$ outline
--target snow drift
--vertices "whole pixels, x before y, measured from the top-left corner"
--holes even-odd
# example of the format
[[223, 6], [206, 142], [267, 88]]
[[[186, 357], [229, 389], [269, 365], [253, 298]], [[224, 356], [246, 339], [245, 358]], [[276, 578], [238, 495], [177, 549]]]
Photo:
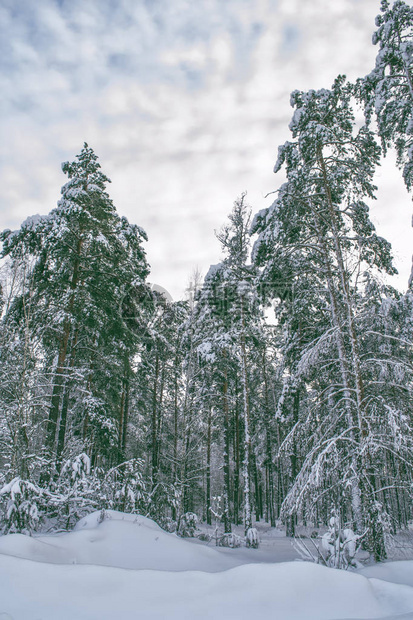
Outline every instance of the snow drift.
[[246, 557], [233, 550], [226, 554], [215, 549], [186, 541], [165, 532], [149, 519], [109, 511], [106, 519], [99, 523], [100, 513], [95, 513], [80, 521], [72, 533], [32, 538], [14, 534], [0, 537], [0, 617], [16, 620], [55, 620], [158, 619], [178, 620], [191, 619], [237, 620], [250, 619], [304, 620], [382, 618], [413, 612], [413, 588], [407, 582], [401, 585], [392, 582], [392, 575], [413, 574], [413, 562], [384, 564], [385, 574], [380, 575], [380, 566], [373, 578], [359, 574], [331, 569], [304, 562], [234, 565]]

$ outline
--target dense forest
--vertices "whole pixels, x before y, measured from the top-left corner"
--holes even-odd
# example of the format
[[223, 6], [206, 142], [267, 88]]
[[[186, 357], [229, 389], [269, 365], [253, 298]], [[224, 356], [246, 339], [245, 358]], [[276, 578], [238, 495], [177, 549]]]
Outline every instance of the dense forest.
[[408, 191], [413, 187], [413, 9], [404, 2], [383, 0], [373, 40], [379, 50], [372, 73], [352, 83], [339, 75], [330, 89], [292, 92], [291, 139], [280, 147], [274, 172], [283, 171], [285, 181], [274, 193], [274, 204], [254, 215], [244, 193], [235, 201], [227, 222], [217, 234], [217, 256], [222, 252], [222, 261], [210, 268], [204, 279], [193, 273], [188, 300], [171, 301], [150, 286], [150, 269], [145, 255], [146, 232], [119, 216], [107, 192], [108, 181], [93, 150], [86, 143], [74, 161], [61, 166], [67, 179], [56, 207], [47, 215], [28, 218], [17, 231], [2, 231], [0, 354], [0, 524], [2, 533], [71, 528], [87, 512], [108, 508], [147, 515], [171, 531], [181, 526], [181, 515], [193, 512], [208, 523], [217, 518], [226, 534], [234, 524], [243, 524], [247, 533], [257, 521], [282, 522], [292, 537], [298, 524], [326, 525], [333, 513], [362, 537], [364, 545], [378, 560], [385, 558], [388, 538], [412, 520], [413, 450], [413, 282], [403, 294], [390, 285], [394, 269], [390, 244], [376, 233], [368, 213], [375, 197], [374, 173], [389, 149], [397, 150], [397, 162]]

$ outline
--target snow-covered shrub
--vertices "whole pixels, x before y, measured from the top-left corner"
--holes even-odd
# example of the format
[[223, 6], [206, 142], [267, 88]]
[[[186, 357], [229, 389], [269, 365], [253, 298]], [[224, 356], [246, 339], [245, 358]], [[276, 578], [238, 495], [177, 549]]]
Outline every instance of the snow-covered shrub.
[[88, 475], [90, 474], [91, 464], [89, 456], [85, 453], [82, 453], [72, 459], [67, 460], [62, 469], [61, 474], [62, 476], [66, 475], [74, 482], [80, 479], [84, 479]]
[[93, 510], [95, 510], [101, 506], [101, 481], [95, 472], [91, 472], [91, 466], [90, 459], [87, 454], [82, 453], [72, 458], [67, 460], [62, 467], [58, 480], [52, 486], [48, 506], [48, 515], [61, 529], [69, 529], [81, 518]]
[[390, 541], [391, 521], [389, 516], [379, 501], [373, 501], [367, 506], [365, 520], [367, 528], [365, 539], [366, 547], [372, 554], [376, 561], [382, 560], [387, 557], [387, 553], [386, 546], [389, 546]]
[[314, 531], [307, 540], [305, 536], [295, 536], [293, 540], [293, 546], [295, 549], [304, 560], [331, 567], [342, 569], [347, 569], [349, 566], [356, 567], [362, 566], [355, 558], [360, 546], [360, 542], [363, 537], [355, 534], [351, 528], [342, 528], [339, 513], [334, 508], [329, 523], [329, 530], [320, 538], [320, 545], [315, 542]]
[[246, 545], [247, 547], [252, 548], [258, 548], [259, 544], [259, 541], [258, 532], [256, 528], [249, 528], [247, 531], [245, 539]]
[[212, 536], [206, 532], [200, 532], [197, 536], [198, 539], [203, 542], [210, 542], [212, 538]]
[[2, 499], [3, 519], [2, 533], [17, 533], [32, 534], [41, 524], [45, 509], [48, 492], [27, 480], [23, 480], [19, 477], [15, 477], [7, 484], [0, 489], [0, 498]]
[[196, 514], [192, 512], [188, 512], [180, 516], [178, 523], [178, 527], [177, 534], [182, 537], [186, 538], [187, 537], [194, 537], [197, 529], [198, 522], [198, 518]]
[[98, 523], [100, 524], [101, 523], [107, 518], [106, 511], [103, 507], [100, 512]]
[[122, 512], [135, 513], [146, 515], [148, 509], [149, 495], [143, 475], [143, 469], [144, 465], [142, 459], [131, 459], [111, 469], [106, 476], [105, 481], [109, 501], [108, 507]]
[[173, 484], [169, 484], [162, 481], [157, 483], [148, 496], [148, 500], [147, 515], [158, 523], [162, 528], [167, 529], [171, 511], [175, 514], [179, 507], [181, 490]]
[[234, 533], [224, 533], [222, 537], [220, 538], [218, 542], [218, 546], [232, 548], [237, 548], [241, 546], [242, 542], [242, 538]]
[[355, 534], [353, 530], [349, 528], [342, 528], [340, 518], [337, 511], [333, 511], [329, 524], [329, 530], [322, 536], [321, 543], [321, 555], [326, 565], [335, 568], [346, 569], [350, 566], [357, 567], [358, 563], [355, 557], [359, 547], [359, 541], [361, 537]]
[[170, 517], [166, 517], [164, 521], [163, 530], [164, 528], [167, 532], [172, 533], [176, 532], [177, 528], [177, 522], [171, 518]]

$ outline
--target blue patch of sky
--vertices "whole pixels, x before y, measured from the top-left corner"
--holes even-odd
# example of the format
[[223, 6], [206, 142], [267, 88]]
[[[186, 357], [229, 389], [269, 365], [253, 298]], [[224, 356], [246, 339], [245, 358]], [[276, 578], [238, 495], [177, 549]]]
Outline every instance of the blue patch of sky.
[[122, 73], [129, 73], [134, 63], [134, 59], [132, 55], [123, 53], [114, 53], [109, 55], [107, 59], [107, 63], [109, 68]]
[[286, 24], [283, 29], [283, 36], [281, 44], [281, 53], [284, 55], [289, 55], [294, 53], [298, 49], [300, 42], [301, 38], [301, 34], [299, 29], [295, 25], [291, 24]]
[[257, 22], [255, 22], [250, 25], [248, 29], [238, 27], [232, 31], [232, 42], [234, 47], [235, 53], [237, 72], [242, 72], [248, 69], [250, 60], [253, 52], [264, 30], [264, 24]]
[[[144, 83], [160, 81], [175, 82], [192, 90], [202, 88], [206, 74], [210, 68], [208, 64], [203, 70], [186, 60], [174, 67], [165, 65], [160, 59], [160, 54], [165, 50], [177, 46], [208, 42], [218, 35], [225, 33], [230, 37], [235, 59], [233, 70], [236, 77], [248, 68], [251, 55], [264, 29], [264, 25], [253, 20], [248, 24], [239, 20], [239, 5], [253, 7], [251, 0], [231, 0], [222, 4], [217, 0], [211, 2], [210, 9], [202, 3], [198, 5], [181, 0], [171, 4], [168, 0], [141, 0], [137, 8], [126, 1], [103, 0], [98, 4], [99, 23], [95, 25], [88, 19], [84, 25], [78, 18], [82, 13], [82, 2], [78, 0], [48, 0], [41, 9], [58, 11], [69, 29], [76, 33], [75, 38], [81, 46], [89, 35], [95, 40], [99, 39], [100, 32], [106, 22], [115, 36], [121, 36], [126, 29], [136, 31], [136, 47], [127, 51], [110, 49], [102, 67], [106, 65], [109, 75], [102, 75], [89, 65], [90, 88], [105, 86], [105, 81], [124, 76], [132, 76]], [[19, 3], [9, 2], [6, 8], [16, 28], [15, 33], [36, 51], [42, 72], [53, 69], [67, 75], [74, 90], [82, 86], [84, 71], [78, 75], [79, 54], [66, 53], [57, 58], [55, 52], [59, 44], [59, 33], [53, 29], [53, 22], [43, 23], [43, 12], [28, 0], [23, 0]], [[6, 35], [0, 45], [1, 55], [9, 73], [24, 71], [28, 68], [21, 58], [14, 57]], [[19, 104], [24, 110], [31, 105], [30, 100]]]
[[185, 78], [186, 86], [188, 90], [197, 90], [202, 88], [205, 82], [205, 72], [195, 68], [190, 64], [185, 62], [181, 62], [179, 66]]

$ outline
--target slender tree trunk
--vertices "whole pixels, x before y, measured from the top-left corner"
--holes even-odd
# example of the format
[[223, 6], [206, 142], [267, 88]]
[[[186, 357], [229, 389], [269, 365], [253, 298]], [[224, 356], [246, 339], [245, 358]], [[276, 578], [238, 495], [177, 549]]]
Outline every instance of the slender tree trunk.
[[[290, 456], [291, 470], [291, 480], [293, 485], [297, 475], [298, 471], [297, 460], [297, 449], [295, 440], [293, 440], [292, 449]], [[293, 423], [295, 427], [299, 419], [300, 397], [300, 393], [298, 388], [294, 393], [293, 402]], [[295, 536], [296, 514], [290, 514], [288, 517], [286, 527], [286, 536], [293, 537]]]
[[247, 361], [246, 351], [245, 330], [244, 301], [242, 297], [240, 298], [241, 318], [240, 351], [241, 355], [242, 384], [243, 398], [244, 432], [244, 461], [243, 465], [244, 487], [244, 524], [245, 536], [252, 525], [252, 516], [250, 491], [251, 487], [250, 478], [250, 456], [251, 448], [250, 425], [249, 397], [248, 392]]
[[126, 460], [126, 451], [127, 431], [129, 407], [129, 396], [130, 370], [129, 359], [127, 355], [125, 355], [124, 362], [124, 369], [122, 383], [121, 398], [119, 414], [118, 446], [118, 462], [121, 463]]
[[210, 405], [208, 409], [207, 430], [207, 452], [206, 475], [206, 520], [208, 525], [211, 525], [212, 521], [211, 508], [211, 451], [212, 417], [212, 409]]
[[[364, 388], [360, 368], [360, 363], [354, 317], [353, 304], [350, 292], [349, 282], [344, 263], [341, 245], [336, 220], [336, 213], [332, 198], [330, 186], [328, 180], [326, 167], [321, 147], [318, 148], [318, 159], [322, 173], [327, 202], [329, 217], [342, 293], [346, 314], [346, 320], [351, 352], [351, 369], [354, 379], [357, 410], [358, 429], [360, 440], [364, 440], [368, 434], [368, 429], [364, 407]], [[352, 499], [354, 508], [357, 512], [356, 523], [359, 519], [358, 527], [367, 518], [370, 522], [370, 526], [374, 533], [370, 540], [374, 540], [374, 551], [376, 559], [384, 559], [386, 555], [385, 550], [384, 532], [374, 504], [374, 493], [376, 489], [374, 473], [372, 469], [372, 459], [367, 448], [362, 454], [358, 467], [362, 470], [362, 480], [363, 494], [358, 484], [358, 497], [354, 494]], [[360, 499], [363, 507], [357, 505]]]
[[363, 396], [364, 390], [360, 370], [360, 365], [357, 340], [354, 322], [354, 315], [352, 299], [350, 294], [348, 276], [346, 272], [336, 221], [336, 214], [331, 195], [331, 192], [327, 177], [327, 172], [321, 148], [319, 148], [318, 154], [324, 182], [324, 187], [326, 192], [329, 217], [334, 244], [336, 258], [343, 297], [345, 302], [347, 324], [351, 348], [352, 361], [352, 373], [354, 377], [357, 406], [358, 424], [361, 437], [365, 437], [367, 433], [367, 428], [364, 416], [364, 409]]
[[122, 380], [121, 397], [119, 413], [118, 438], [118, 462], [121, 463], [123, 462], [122, 450], [123, 434], [124, 419], [125, 405], [125, 386]]
[[[230, 507], [229, 505], [230, 487], [230, 452], [229, 429], [229, 417], [228, 394], [228, 386], [227, 369], [225, 365], [224, 369], [223, 386], [223, 399], [224, 421], [224, 499], [224, 512], [223, 516], [224, 528], [225, 533], [231, 533]], [[224, 352], [224, 364], [226, 364], [226, 352]]]
[[265, 349], [263, 352], [263, 373], [264, 387], [265, 409], [265, 435], [266, 457], [266, 505], [267, 509], [266, 520], [271, 523], [271, 527], [275, 527], [274, 496], [273, 458], [272, 451], [272, 437], [270, 423], [271, 416], [270, 411], [269, 396], [267, 372], [267, 362]]
[[259, 474], [258, 466], [257, 465], [255, 452], [252, 449], [250, 457], [251, 463], [251, 468], [253, 472], [254, 476], [255, 503], [255, 515], [256, 521], [260, 521], [262, 514], [262, 495]]
[[129, 413], [130, 393], [130, 387], [129, 366], [128, 362], [128, 372], [125, 378], [125, 384], [124, 388], [125, 392], [124, 407], [123, 430], [122, 437], [122, 443], [121, 448], [125, 459], [126, 455], [128, 432]]
[[157, 421], [157, 413], [158, 405], [157, 407], [158, 394], [159, 368], [159, 355], [156, 351], [155, 366], [155, 374], [153, 388], [152, 409], [151, 432], [151, 453], [152, 475], [152, 489], [154, 489], [158, 481], [158, 458], [157, 435], [158, 424]]
[[164, 360], [162, 363], [162, 368], [160, 374], [160, 381], [159, 396], [157, 406], [157, 428], [156, 435], [157, 439], [156, 444], [157, 455], [156, 456], [157, 468], [158, 474], [161, 467], [161, 458], [162, 436], [164, 418], [163, 413], [164, 387], [165, 387], [166, 364]]
[[[324, 236], [321, 230], [319, 221], [313, 206], [310, 201], [310, 207], [312, 212], [314, 225], [317, 233], [319, 247], [324, 259], [324, 266], [328, 290], [329, 292], [332, 323], [335, 329], [335, 337], [343, 386], [344, 405], [348, 427], [353, 429], [350, 433], [350, 437], [355, 441], [359, 442], [359, 418], [355, 419], [353, 413], [351, 405], [352, 400], [347, 357], [345, 348], [342, 324], [340, 320], [339, 305], [337, 299], [329, 257]], [[352, 461], [352, 467], [354, 474], [351, 483], [351, 499], [356, 531], [362, 533], [364, 529], [364, 525], [358, 467], [356, 456]]]
[[188, 363], [186, 375], [185, 396], [184, 394], [183, 411], [184, 424], [183, 433], [183, 464], [182, 471], [183, 493], [183, 503], [184, 513], [191, 509], [192, 502], [192, 490], [190, 483], [188, 474], [190, 467], [190, 450], [192, 430], [193, 405], [191, 392], [192, 393], [195, 359], [194, 361], [193, 338], [193, 328], [191, 323], [189, 328], [190, 336], [190, 345], [188, 357]]
[[[178, 422], [179, 418], [178, 395], [179, 388], [178, 373], [178, 357], [176, 354], [175, 361], [174, 390], [174, 411], [173, 426], [174, 430], [173, 443], [173, 478], [175, 489], [177, 488], [179, 475], [178, 462]], [[177, 512], [176, 507], [177, 506], [173, 505], [172, 510], [172, 517], [175, 521], [177, 518]]]
[[[62, 335], [60, 340], [57, 365], [54, 374], [54, 381], [51, 402], [46, 430], [45, 445], [52, 456], [56, 440], [60, 406], [66, 369], [66, 361], [71, 330], [71, 321], [67, 318], [64, 323]], [[75, 293], [78, 286], [80, 275], [80, 263], [83, 241], [80, 237], [77, 242], [72, 278], [70, 284], [71, 293], [67, 309], [67, 313], [71, 315], [74, 309]]]
[[[13, 441], [11, 465], [13, 473], [25, 479], [29, 477], [28, 463], [26, 457], [29, 452], [29, 438], [28, 431], [30, 423], [30, 419], [28, 399], [29, 399], [28, 370], [30, 356], [30, 335], [31, 313], [31, 304], [27, 302], [25, 295], [22, 296], [24, 323], [24, 343], [22, 364], [17, 397], [17, 420], [15, 420], [12, 436]], [[27, 272], [27, 266], [25, 262], [23, 264], [23, 279], [22, 288], [26, 292]], [[12, 289], [17, 273], [17, 267], [13, 274]], [[29, 285], [28, 297], [30, 301], [32, 292]]]
[[[235, 525], [239, 525], [240, 501], [240, 472], [241, 468], [240, 447], [240, 425], [239, 414], [238, 397], [235, 402], [234, 415], [234, 424], [233, 443], [234, 463], [233, 500], [234, 512], [233, 516]], [[237, 380], [236, 379], [235, 389], [235, 393], [238, 394]]]
[[65, 382], [62, 403], [58, 434], [56, 454], [56, 460], [58, 464], [58, 469], [60, 466], [61, 456], [62, 456], [65, 444], [67, 421], [68, 408], [69, 404], [71, 382], [70, 375], [72, 374], [76, 356], [75, 354], [78, 332], [76, 329], [70, 348], [70, 356], [68, 364], [68, 377]]

